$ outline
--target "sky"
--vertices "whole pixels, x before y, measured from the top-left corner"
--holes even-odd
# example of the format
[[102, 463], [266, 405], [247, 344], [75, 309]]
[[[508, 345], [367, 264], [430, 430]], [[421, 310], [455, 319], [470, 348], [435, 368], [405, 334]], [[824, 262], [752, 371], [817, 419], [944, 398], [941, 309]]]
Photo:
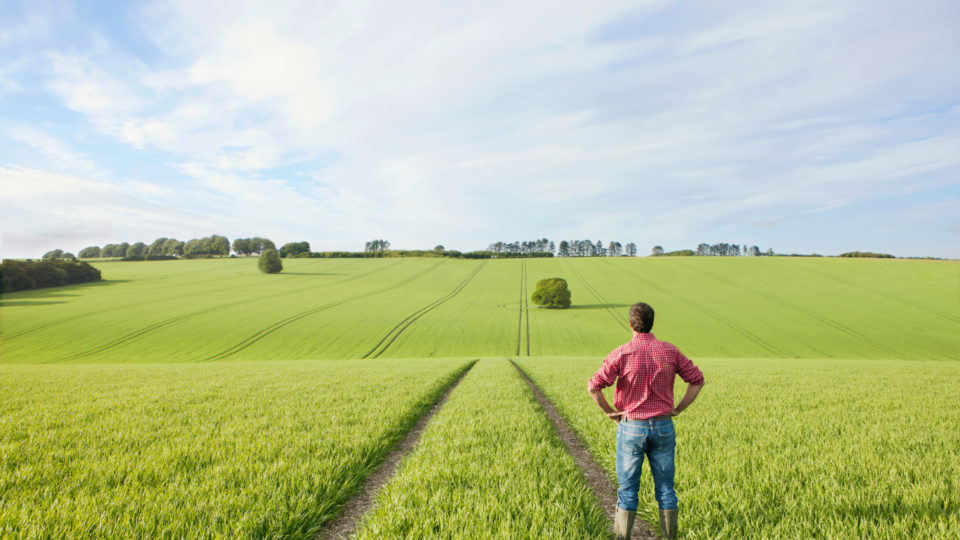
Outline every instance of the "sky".
[[313, 250], [361, 250], [366, 241], [383, 238], [399, 249], [483, 249], [494, 241], [585, 239], [636, 243], [642, 255], [658, 244], [669, 251], [720, 242], [754, 245], [781, 253], [887, 252], [895, 255], [960, 258], [960, 7], [956, 0], [905, 2], [895, 0], [772, 2], [708, 1], [391, 2], [93, 1], [0, 1], [0, 256], [12, 258], [38, 257], [54, 247], [77, 253], [84, 246], [174, 238], [263, 236], [278, 244], [308, 240]]

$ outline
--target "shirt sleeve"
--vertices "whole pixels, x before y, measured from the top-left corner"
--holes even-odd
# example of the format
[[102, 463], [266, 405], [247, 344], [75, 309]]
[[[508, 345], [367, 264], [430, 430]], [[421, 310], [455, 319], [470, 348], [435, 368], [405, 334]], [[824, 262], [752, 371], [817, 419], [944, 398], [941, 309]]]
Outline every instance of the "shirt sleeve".
[[700, 385], [704, 384], [704, 377], [702, 371], [690, 360], [677, 350], [678, 359], [677, 360], [677, 373], [683, 380], [689, 384], [696, 385]]
[[600, 368], [592, 377], [588, 383], [588, 390], [599, 390], [603, 388], [608, 387], [614, 384], [619, 374], [621, 357], [618, 350], [614, 350], [607, 357]]

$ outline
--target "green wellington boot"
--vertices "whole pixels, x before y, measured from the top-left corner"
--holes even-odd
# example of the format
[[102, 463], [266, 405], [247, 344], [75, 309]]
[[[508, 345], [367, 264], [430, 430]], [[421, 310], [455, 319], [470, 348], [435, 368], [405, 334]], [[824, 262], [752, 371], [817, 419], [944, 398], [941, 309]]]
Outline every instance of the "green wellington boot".
[[660, 510], [659, 515], [661, 534], [661, 539], [668, 539], [672, 540], [676, 538], [678, 518], [678, 510]]
[[636, 512], [627, 511], [617, 507], [614, 524], [614, 535], [617, 540], [629, 540], [631, 535], [631, 530], [633, 526]]

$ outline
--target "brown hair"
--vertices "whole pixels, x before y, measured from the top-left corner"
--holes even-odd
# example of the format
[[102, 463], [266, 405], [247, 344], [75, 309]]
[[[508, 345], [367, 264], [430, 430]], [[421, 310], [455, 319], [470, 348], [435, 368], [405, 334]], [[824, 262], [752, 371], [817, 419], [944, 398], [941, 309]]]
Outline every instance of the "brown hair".
[[640, 302], [631, 306], [629, 314], [629, 324], [631, 328], [637, 332], [644, 333], [649, 333], [652, 328], [654, 321], [654, 309], [646, 303]]

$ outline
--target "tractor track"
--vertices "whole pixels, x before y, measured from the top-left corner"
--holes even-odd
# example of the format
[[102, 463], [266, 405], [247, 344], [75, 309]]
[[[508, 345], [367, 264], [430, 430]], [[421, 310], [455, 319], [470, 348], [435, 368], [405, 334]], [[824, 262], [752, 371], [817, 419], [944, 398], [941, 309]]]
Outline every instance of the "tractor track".
[[423, 276], [446, 262], [442, 260], [437, 264], [418, 274], [386, 287], [337, 301], [303, 311], [271, 324], [231, 347], [219, 353], [206, 358], [201, 361], [218, 361], [229, 357], [245, 349], [276, 331], [292, 323], [309, 316], [342, 304], [381, 293], [401, 287]]
[[896, 358], [905, 359], [909, 357], [865, 336], [858, 331], [838, 321], [774, 296], [770, 294], [748, 288], [705, 270], [697, 268], [692, 268], [695, 272], [705, 275], [730, 287], [750, 293], [785, 307], [837, 330], [852, 337], [886, 352]]
[[517, 347], [516, 355], [520, 356], [522, 351], [524, 324], [524, 319], [526, 316], [526, 355], [530, 357], [530, 342], [529, 319], [527, 276], [526, 265], [526, 261], [521, 259], [520, 296]]
[[[168, 318], [134, 331], [107, 343], [86, 350], [71, 356], [66, 360], [76, 360], [91, 356], [122, 345], [149, 333], [180, 322], [191, 317], [219, 310], [252, 303], [269, 298], [274, 298], [285, 295], [272, 293], [254, 298], [246, 299], [242, 301], [219, 305]], [[385, 267], [362, 275], [352, 276], [348, 279], [337, 283], [341, 283], [385, 269], [390, 267]], [[333, 284], [323, 284], [311, 288], [298, 290], [295, 294], [301, 294], [307, 290], [313, 290]], [[323, 310], [338, 304], [338, 303], [323, 305]]]
[[784, 357], [775, 347], [760, 337], [723, 316], [712, 311], [696, 302], [674, 292], [669, 292], [660, 285], [637, 275], [621, 269], [621, 271], [632, 278], [642, 282], [653, 288], [657, 289], [694, 309], [723, 324], [768, 352], [778, 359]]
[[622, 317], [617, 314], [610, 304], [599, 292], [595, 287], [591, 284], [571, 265], [569, 261], [564, 261], [568, 268], [596, 299], [600, 304], [604, 306], [605, 311], [612, 316], [619, 326], [628, 326]]
[[873, 294], [906, 304], [925, 312], [947, 319], [948, 321], [960, 323], [960, 317], [941, 311], [938, 309], [919, 302], [904, 298], [882, 290], [877, 290], [855, 282], [848, 281], [824, 271], [802, 266], [796, 266], [804, 271], [825, 277], [839, 284], [863, 290]]
[[[601, 467], [582, 440], [539, 387], [516, 362], [510, 361], [528, 387], [552, 424], [557, 436], [582, 472], [585, 483], [594, 495], [611, 524], [614, 519], [617, 502], [617, 487], [603, 468]], [[659, 538], [653, 526], [637, 517], [631, 537], [640, 540], [655, 540]]]
[[473, 270], [468, 275], [463, 281], [448, 294], [414, 312], [398, 323], [368, 352], [362, 357], [363, 359], [372, 358], [377, 358], [383, 354], [396, 340], [401, 334], [421, 317], [459, 294], [474, 278], [481, 270], [487, 261], [483, 261]]
[[350, 538], [362, 516], [367, 513], [374, 507], [378, 493], [395, 475], [402, 460], [415, 449], [428, 423], [444, 405], [450, 396], [479, 360], [475, 359], [468, 363], [461, 373], [452, 381], [434, 403], [380, 463], [374, 471], [363, 482], [354, 496], [345, 502], [339, 515], [323, 525], [313, 538], [317, 540], [329, 540]]
[[[4, 340], [8, 342], [13, 339], [41, 330], [75, 320], [131, 308], [142, 306], [142, 301], [126, 305], [119, 306], [97, 311], [87, 312], [25, 329], [10, 335], [4, 336]], [[325, 283], [295, 291], [295, 294], [301, 294], [305, 291], [319, 289], [325, 287], [344, 283], [379, 272], [400, 264], [401, 260], [399, 262], [366, 273], [354, 275], [342, 280], [329, 283]], [[254, 283], [238, 287], [229, 286], [204, 292], [213, 293], [228, 291], [236, 291], [256, 287], [262, 287], [262, 283]], [[164, 302], [179, 301], [191, 297], [192, 293], [182, 295], [162, 300]], [[280, 296], [293, 293], [280, 293], [259, 297], [247, 301], [260, 300], [264, 298]], [[211, 281], [224, 281], [222, 278], [189, 283], [190, 286]], [[218, 308], [231, 307], [238, 304], [234, 303], [218, 306]], [[332, 270], [343, 268], [357, 263], [352, 263], [336, 267]], [[160, 290], [164, 287], [155, 287], [147, 290]], [[177, 315], [174, 319], [180, 320], [183, 315]], [[195, 315], [207, 310], [190, 314]]]

